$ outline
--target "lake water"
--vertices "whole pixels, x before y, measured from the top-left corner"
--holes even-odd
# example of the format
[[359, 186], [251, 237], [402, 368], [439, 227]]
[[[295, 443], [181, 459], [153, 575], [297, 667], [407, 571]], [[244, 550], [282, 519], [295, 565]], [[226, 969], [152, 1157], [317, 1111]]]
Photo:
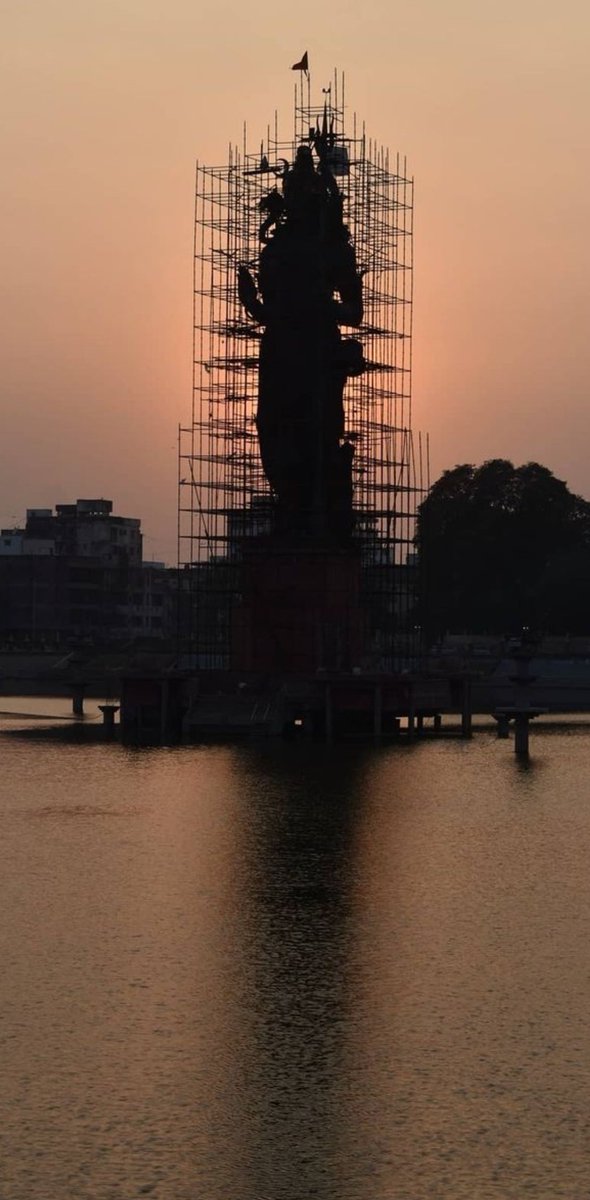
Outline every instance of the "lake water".
[[[383, 748], [287, 743], [143, 750], [1, 738], [0, 804], [0, 1195], [3, 1200], [289, 1200], [523, 1200], [588, 1200], [590, 1185], [590, 726], [544, 726], [532, 734], [530, 766], [518, 765], [509, 743], [482, 731], [471, 741], [432, 741]], [[20, 711], [50, 711], [51, 702], [27, 699]]]

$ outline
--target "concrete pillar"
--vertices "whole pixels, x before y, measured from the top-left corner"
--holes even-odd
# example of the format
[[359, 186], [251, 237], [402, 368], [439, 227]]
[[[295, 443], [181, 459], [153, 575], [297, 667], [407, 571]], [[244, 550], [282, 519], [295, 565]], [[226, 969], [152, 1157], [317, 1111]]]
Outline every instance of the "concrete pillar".
[[170, 688], [169, 681], [166, 677], [161, 680], [160, 697], [160, 737], [163, 742], [168, 741], [169, 725]]
[[527, 714], [523, 713], [518, 713], [515, 717], [515, 737], [514, 746], [515, 754], [521, 757], [528, 757], [529, 753], [529, 718]]
[[435, 732], [440, 732], [442, 725], [442, 713], [434, 713], [433, 726]]
[[496, 715], [497, 727], [497, 736], [501, 739], [507, 739], [509, 736], [509, 731], [510, 721], [507, 714], [503, 713]]
[[330, 683], [326, 683], [325, 688], [325, 735], [327, 741], [331, 741], [333, 736], [333, 714], [332, 691]]
[[374, 735], [378, 740], [382, 734], [382, 689], [380, 684], [375, 684], [374, 693], [374, 706], [373, 710], [374, 724]]
[[461, 729], [462, 738], [470, 738], [472, 735], [472, 720], [471, 697], [471, 682], [467, 679], [463, 679], [462, 696]]
[[119, 710], [119, 706], [117, 705], [106, 703], [106, 704], [98, 706], [103, 715], [103, 725], [105, 737], [110, 738], [114, 737], [114, 732], [115, 728], [114, 719], [116, 714]]
[[85, 685], [82, 683], [73, 685], [72, 690], [72, 707], [73, 715], [79, 717], [84, 717], [84, 697]]

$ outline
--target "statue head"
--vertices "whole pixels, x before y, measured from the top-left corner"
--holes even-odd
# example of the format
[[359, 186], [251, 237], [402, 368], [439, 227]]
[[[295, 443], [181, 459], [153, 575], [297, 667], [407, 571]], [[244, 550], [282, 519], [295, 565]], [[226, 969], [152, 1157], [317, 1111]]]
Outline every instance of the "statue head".
[[322, 211], [326, 204], [328, 196], [324, 182], [316, 168], [311, 148], [307, 145], [299, 145], [293, 165], [286, 174], [284, 181], [285, 212], [288, 223], [305, 229], [309, 232], [318, 232]]

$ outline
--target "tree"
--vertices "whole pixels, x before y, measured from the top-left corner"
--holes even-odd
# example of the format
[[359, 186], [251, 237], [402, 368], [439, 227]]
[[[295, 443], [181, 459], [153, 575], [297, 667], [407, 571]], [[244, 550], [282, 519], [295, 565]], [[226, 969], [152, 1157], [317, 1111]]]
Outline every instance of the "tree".
[[590, 577], [590, 504], [573, 493], [545, 467], [533, 462], [516, 468], [508, 460], [496, 459], [477, 467], [465, 463], [443, 473], [419, 508], [416, 539], [420, 565], [420, 605], [422, 625], [430, 639], [449, 631], [509, 633], [526, 626], [558, 632], [578, 632], [571, 626], [584, 620], [580, 605], [567, 596], [566, 579]]

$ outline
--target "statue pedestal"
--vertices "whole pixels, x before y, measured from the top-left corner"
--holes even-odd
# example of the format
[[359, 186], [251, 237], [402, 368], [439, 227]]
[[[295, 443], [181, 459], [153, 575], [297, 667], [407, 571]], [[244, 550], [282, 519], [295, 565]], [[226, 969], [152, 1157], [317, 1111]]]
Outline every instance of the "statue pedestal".
[[279, 546], [260, 540], [255, 546], [246, 548], [241, 568], [241, 600], [234, 613], [232, 628], [232, 668], [239, 671], [279, 674], [307, 674], [322, 670], [347, 671], [360, 664], [364, 641], [364, 621], [360, 601], [360, 562], [358, 552], [353, 547]]

